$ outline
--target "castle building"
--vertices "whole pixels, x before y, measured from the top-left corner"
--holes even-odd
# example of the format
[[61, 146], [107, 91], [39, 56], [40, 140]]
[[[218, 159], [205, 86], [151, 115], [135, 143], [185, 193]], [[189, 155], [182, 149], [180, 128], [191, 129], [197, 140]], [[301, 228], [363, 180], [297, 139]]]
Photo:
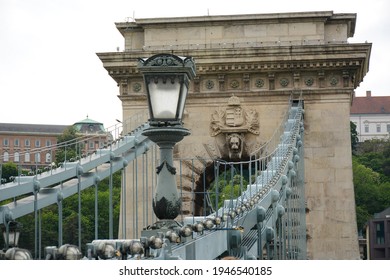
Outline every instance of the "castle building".
[[40, 169], [55, 162], [55, 154], [58, 138], [65, 130], [71, 126], [75, 129], [76, 133], [83, 137], [83, 153], [87, 154], [103, 146], [112, 136], [105, 131], [103, 124], [91, 119], [87, 118], [71, 125], [28, 124], [14, 123], [0, 123], [0, 164], [11, 162], [15, 163], [25, 170], [33, 170]]
[[64, 130], [69, 126], [65, 125], [28, 124], [15, 123], [0, 123], [0, 149], [1, 163], [12, 162], [22, 166], [23, 169], [34, 169], [49, 165], [54, 161], [54, 158], [50, 148], [57, 144], [57, 137], [62, 134]]

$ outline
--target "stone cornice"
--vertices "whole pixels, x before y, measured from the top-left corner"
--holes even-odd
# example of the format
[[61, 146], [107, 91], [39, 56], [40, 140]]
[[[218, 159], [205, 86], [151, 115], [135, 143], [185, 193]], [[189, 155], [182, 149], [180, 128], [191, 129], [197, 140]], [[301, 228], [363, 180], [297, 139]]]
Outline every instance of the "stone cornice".
[[[191, 56], [195, 58], [197, 69], [197, 74], [198, 78], [210, 75], [229, 75], [238, 74], [242, 75], [256, 73], [257, 75], [261, 73], [267, 74], [305, 72], [347, 71], [349, 76], [353, 76], [355, 88], [359, 85], [368, 70], [368, 64], [372, 46], [369, 42], [364, 44], [342, 44], [311, 46], [281, 46], [274, 48], [218, 49], [205, 50], [177, 51], [177, 55]], [[112, 78], [117, 81], [118, 85], [122, 82], [128, 83], [132, 80], [137, 80], [142, 82], [142, 78], [137, 68], [137, 59], [140, 57], [147, 57], [156, 53], [144, 52], [117, 52], [113, 53], [101, 53], [97, 54], [102, 61], [104, 66]]]
[[190, 26], [208, 26], [219, 25], [233, 22], [236, 24], [261, 24], [280, 23], [303, 22], [307, 21], [314, 22], [339, 22], [337, 21], [349, 22], [348, 36], [353, 37], [356, 23], [356, 13], [350, 13], [334, 14], [333, 11], [317, 11], [315, 12], [301, 12], [279, 13], [255, 14], [227, 15], [220, 15], [185, 17], [153, 18], [144, 18], [132, 19], [126, 22], [119, 22], [115, 23], [116, 27], [123, 36], [128, 32], [133, 32], [137, 30], [141, 31], [150, 27], [157, 28], [169, 28], [177, 26], [183, 27]]

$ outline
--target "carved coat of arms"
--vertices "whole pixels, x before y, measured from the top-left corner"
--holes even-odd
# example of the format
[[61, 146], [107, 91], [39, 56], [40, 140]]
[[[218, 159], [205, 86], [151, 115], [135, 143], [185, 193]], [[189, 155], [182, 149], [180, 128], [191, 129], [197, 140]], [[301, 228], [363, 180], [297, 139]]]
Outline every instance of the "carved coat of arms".
[[246, 110], [241, 106], [239, 98], [233, 95], [228, 101], [228, 106], [225, 108], [220, 108], [213, 113], [211, 117], [210, 130], [211, 137], [216, 137], [223, 133], [224, 137], [221, 137], [217, 143], [219, 150], [228, 151], [229, 158], [234, 159], [241, 158], [243, 153], [246, 152], [245, 146], [246, 142], [246, 137], [248, 133], [256, 135], [259, 135], [259, 123], [257, 111], [250, 109]]

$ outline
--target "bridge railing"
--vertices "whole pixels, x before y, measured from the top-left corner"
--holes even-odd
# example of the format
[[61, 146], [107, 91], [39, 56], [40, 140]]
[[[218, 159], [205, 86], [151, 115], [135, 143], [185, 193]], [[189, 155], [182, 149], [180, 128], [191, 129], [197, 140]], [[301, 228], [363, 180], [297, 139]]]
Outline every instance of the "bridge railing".
[[[215, 258], [225, 251], [237, 256], [249, 255], [262, 256], [263, 247], [267, 247], [267, 258], [284, 258], [301, 248], [290, 240], [298, 240], [292, 233], [296, 230], [291, 227], [285, 227], [286, 224], [292, 224], [293, 219], [282, 220], [283, 212], [287, 207], [301, 210], [294, 212], [298, 215], [302, 215], [301, 206], [302, 194], [295, 190], [294, 185], [302, 192], [303, 179], [298, 184], [293, 175], [299, 164], [295, 144], [299, 142], [298, 138], [302, 128], [300, 108], [289, 108], [288, 118], [283, 125], [284, 132], [279, 134], [279, 143], [273, 151], [263, 156], [254, 157], [248, 162], [235, 163], [219, 161], [214, 162], [214, 182], [217, 187], [221, 179], [225, 178], [225, 183], [221, 184], [223, 188], [227, 188], [231, 180], [231, 188], [223, 197], [218, 194], [213, 198], [209, 190], [198, 193], [203, 197], [203, 207], [196, 216], [180, 216], [182, 225], [192, 224], [192, 230], [198, 226], [206, 229], [181, 238], [181, 243], [171, 242], [166, 249], [148, 249], [156, 252], [143, 254], [144, 258], [151, 258], [152, 254], [156, 258]], [[118, 130], [118, 138], [112, 141], [111, 146], [100, 150], [89, 159], [80, 158], [71, 169], [70, 163], [66, 165], [72, 172], [69, 178], [74, 178], [66, 184], [49, 185], [40, 174], [33, 177], [31, 189], [38, 188], [39, 196], [31, 196], [29, 212], [35, 213], [46, 205], [58, 203], [59, 194], [64, 198], [77, 193], [91, 186], [96, 185], [96, 180], [108, 177], [114, 172], [122, 169], [130, 162], [134, 162], [137, 156], [142, 155], [148, 150], [146, 143], [142, 136], [143, 126], [138, 126], [132, 133], [124, 135]], [[0, 214], [12, 213], [15, 219], [25, 214], [19, 207], [24, 204], [15, 201], [0, 207]], [[194, 197], [197, 193], [194, 187], [186, 188], [183, 184], [179, 184], [181, 192], [187, 192]], [[134, 239], [135, 244], [149, 244], [150, 240], [141, 234], [141, 238]], [[133, 167], [135, 176], [143, 174], [145, 170], [139, 170], [136, 163]], [[90, 253], [97, 248], [99, 241], [91, 242], [89, 249]], [[122, 228], [134, 227], [134, 224], [126, 226], [126, 218], [121, 217]], [[9, 183], [0, 186], [0, 196], [5, 193]], [[209, 254], [199, 253], [206, 251], [199, 248], [211, 245]], [[137, 211], [140, 202], [135, 198], [133, 207]], [[291, 197], [293, 193], [298, 198], [289, 202], [285, 199]], [[190, 208], [195, 209], [196, 200], [192, 200]], [[238, 185], [238, 193], [235, 195], [234, 185]], [[286, 236], [282, 236], [282, 232], [292, 232]], [[53, 178], [57, 172], [53, 172], [48, 178]], [[131, 153], [136, 148], [140, 148], [139, 152]], [[287, 215], [292, 215], [295, 210], [290, 210]], [[180, 174], [180, 180], [187, 175]], [[112, 235], [105, 237], [112, 241]], [[46, 185], [51, 187], [46, 193]], [[302, 225], [293, 224], [301, 229]], [[151, 205], [142, 205], [142, 209]], [[126, 206], [126, 199], [121, 203]], [[302, 229], [297, 230], [302, 236]], [[120, 127], [114, 125], [114, 130]], [[3, 220], [6, 215], [0, 215]], [[222, 200], [222, 207], [218, 204]], [[281, 253], [274, 253], [277, 249]], [[126, 192], [124, 187], [121, 192]], [[163, 239], [169, 238], [162, 235]], [[147, 196], [153, 196], [148, 192]], [[129, 180], [124, 177], [123, 181]], [[212, 250], [214, 245], [216, 250]]]
[[[188, 215], [180, 218], [181, 226], [176, 225], [166, 228], [152, 229], [143, 231], [138, 242], [143, 243], [160, 238], [169, 240], [167, 249], [152, 249], [153, 253], [144, 254], [142, 258], [148, 258], [152, 255], [159, 259], [213, 259], [228, 254], [237, 258], [298, 259], [305, 259], [306, 246], [304, 217], [305, 213], [303, 173], [302, 165], [303, 141], [302, 105], [300, 101], [292, 104], [287, 115], [287, 120], [281, 125], [283, 133], [279, 134], [278, 145], [272, 152], [261, 157], [254, 157], [245, 162], [228, 162], [216, 159], [199, 158], [178, 160], [175, 166], [189, 166], [191, 173], [181, 174], [180, 180], [187, 180], [188, 184], [180, 184], [180, 189], [193, 190], [188, 194], [193, 195], [192, 203], [189, 207], [194, 215]], [[184, 232], [190, 232], [192, 228], [192, 234], [184, 236]], [[210, 172], [210, 160], [213, 168]], [[178, 235], [182, 241], [177, 242]], [[214, 177], [213, 182], [208, 177]]]
[[[24, 162], [18, 160], [15, 164], [17, 167], [18, 174], [9, 178], [3, 178], [0, 188], [0, 205], [5, 204], [1, 202], [11, 199], [17, 201], [19, 197], [38, 192], [42, 189], [59, 184], [76, 177], [80, 174], [85, 173], [104, 163], [109, 162], [115, 157], [121, 156], [123, 152], [134, 147], [137, 143], [148, 139], [141, 136], [141, 128], [146, 125], [147, 116], [143, 113], [140, 113], [119, 124], [116, 124], [108, 129], [104, 134], [83, 134], [71, 140], [29, 151], [29, 153], [46, 153], [52, 155], [48, 164], [43, 168], [37, 164], [35, 170], [24, 170]], [[103, 139], [98, 147], [95, 145], [93, 150], [84, 150], [80, 147], [85, 147], [89, 140], [96, 140]], [[51, 160], [58, 151], [63, 150], [63, 155], [64, 161], [57, 164]], [[6, 165], [3, 157], [0, 160], [0, 175], [3, 174]], [[128, 130], [131, 132], [123, 136], [124, 129]], [[11, 162], [12, 157], [5, 160]], [[0, 225], [2, 222], [2, 217], [0, 217]]]

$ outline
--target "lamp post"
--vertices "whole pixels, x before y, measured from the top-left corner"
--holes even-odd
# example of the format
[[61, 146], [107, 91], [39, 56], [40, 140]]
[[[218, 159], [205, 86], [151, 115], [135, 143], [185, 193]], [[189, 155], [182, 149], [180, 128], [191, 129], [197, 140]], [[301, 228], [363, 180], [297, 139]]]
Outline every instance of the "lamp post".
[[176, 171], [173, 165], [173, 148], [176, 143], [180, 141], [186, 136], [190, 134], [189, 130], [182, 126], [182, 118], [190, 81], [195, 77], [196, 73], [194, 60], [190, 57], [181, 57], [170, 54], [158, 54], [145, 59], [139, 59], [138, 68], [143, 75], [146, 88], [150, 120], [149, 118], [150, 127], [142, 133], [160, 147], [160, 158], [161, 162], [157, 169], [157, 185], [153, 199], [153, 209], [156, 216], [161, 220], [172, 220], [176, 218], [180, 212], [181, 206], [181, 200], [177, 188], [175, 175]]
[[5, 244], [5, 249], [7, 249], [11, 247], [18, 247], [18, 243], [20, 235], [20, 231], [22, 227], [23, 226], [19, 223], [13, 220], [6, 222], [2, 229], [3, 233], [3, 236]]
[[2, 225], [2, 231], [4, 239], [5, 245], [4, 250], [0, 250], [0, 259], [11, 260], [32, 260], [31, 253], [26, 249], [18, 248], [18, 244], [20, 235], [20, 231], [23, 225], [13, 220], [8, 220], [10, 221], [6, 221], [5, 225]]

